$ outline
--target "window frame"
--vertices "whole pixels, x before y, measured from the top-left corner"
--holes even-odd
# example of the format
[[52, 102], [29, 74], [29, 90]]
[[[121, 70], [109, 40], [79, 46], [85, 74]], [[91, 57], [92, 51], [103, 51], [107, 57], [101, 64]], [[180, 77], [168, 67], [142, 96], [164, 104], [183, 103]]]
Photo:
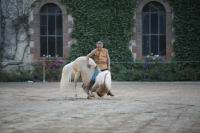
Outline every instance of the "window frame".
[[[64, 37], [63, 32], [63, 20], [62, 9], [61, 11], [60, 7], [53, 3], [48, 3], [44, 5], [40, 8], [39, 15], [39, 19], [40, 23], [39, 27], [40, 27], [39, 31], [40, 37], [39, 42], [40, 40], [40, 51], [39, 56], [42, 57], [63, 57], [63, 35]], [[54, 34], [50, 34], [49, 31], [49, 19], [52, 15], [54, 18], [53, 20], [55, 24], [54, 23], [55, 28], [54, 26], [55, 31], [54, 31], [55, 33]], [[42, 34], [41, 27], [42, 27], [41, 22], [41, 17], [46, 17], [46, 21], [45, 24], [47, 24], [42, 26], [46, 26], [46, 34]], [[50, 46], [49, 39], [53, 37], [54, 39], [54, 51], [56, 52], [52, 53], [55, 55], [50, 55], [50, 48], [49, 50]], [[41, 41], [41, 39], [44, 37], [46, 37], [46, 54], [43, 54], [42, 47], [43, 47]], [[57, 17], [60, 16], [61, 16], [61, 20], [59, 28], [60, 26], [61, 28], [61, 32], [60, 36], [57, 32], [58, 30], [57, 24], [58, 23], [57, 21]], [[59, 11], [60, 12], [55, 12], [53, 13], [48, 11], [48, 7], [51, 7], [49, 6], [54, 6], [55, 10], [55, 11]], [[60, 45], [62, 46], [60, 47], [58, 45], [58, 38], [62, 38], [60, 39], [62, 40]], [[42, 12], [42, 10], [45, 8], [47, 8], [47, 10], [46, 12]], [[59, 56], [58, 53], [59, 55], [58, 51], [62, 52], [60, 54]], [[58, 47], [61, 48], [61, 50], [58, 50]]]
[[[148, 2], [150, 3], [145, 4], [142, 10], [142, 17], [141, 15], [142, 21], [142, 56], [145, 56], [150, 54], [155, 50], [152, 50], [153, 45], [152, 42], [153, 36], [156, 37], [157, 37], [157, 43], [156, 49], [157, 52], [152, 54], [157, 54], [162, 56], [166, 56], [166, 29], [167, 28], [166, 21], [166, 11], [164, 7], [161, 3], [154, 1]], [[152, 15], [157, 15], [157, 26], [156, 24], [157, 29], [156, 33], [153, 33], [152, 30]], [[161, 32], [160, 29], [161, 24], [160, 26], [161, 22], [160, 18], [162, 14], [164, 19], [164, 33], [159, 33]], [[148, 26], [148, 33], [144, 33], [144, 26], [145, 26], [144, 22], [145, 16], [147, 17], [148, 15], [148, 22], [146, 22]], [[160, 50], [161, 42], [161, 38], [163, 37], [165, 38], [164, 42], [165, 42], [163, 45], [165, 45], [164, 47], [164, 51], [163, 55], [162, 52]], [[147, 37], [149, 41], [148, 42], [148, 49], [147, 53], [146, 53], [144, 48], [147, 47], [144, 43], [144, 37]], [[156, 11], [151, 9], [152, 8], [151, 5], [152, 5], [158, 8], [157, 9]], [[146, 11], [147, 10], [149, 11]]]

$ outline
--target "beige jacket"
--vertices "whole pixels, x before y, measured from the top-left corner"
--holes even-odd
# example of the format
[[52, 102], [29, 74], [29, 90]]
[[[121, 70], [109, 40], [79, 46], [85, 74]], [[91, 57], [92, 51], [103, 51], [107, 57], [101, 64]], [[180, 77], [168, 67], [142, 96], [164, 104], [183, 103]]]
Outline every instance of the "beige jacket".
[[91, 58], [93, 58], [97, 65], [101, 70], [109, 69], [110, 71], [110, 59], [108, 51], [106, 48], [97, 48], [93, 50], [87, 55], [87, 56]]

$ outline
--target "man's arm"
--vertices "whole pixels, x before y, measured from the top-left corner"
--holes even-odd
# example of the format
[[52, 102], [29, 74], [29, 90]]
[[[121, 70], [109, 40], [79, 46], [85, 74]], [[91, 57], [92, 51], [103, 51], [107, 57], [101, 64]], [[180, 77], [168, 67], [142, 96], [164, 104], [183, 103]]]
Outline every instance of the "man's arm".
[[89, 66], [89, 58], [92, 58], [93, 57], [95, 53], [95, 49], [91, 51], [87, 56], [87, 63]]

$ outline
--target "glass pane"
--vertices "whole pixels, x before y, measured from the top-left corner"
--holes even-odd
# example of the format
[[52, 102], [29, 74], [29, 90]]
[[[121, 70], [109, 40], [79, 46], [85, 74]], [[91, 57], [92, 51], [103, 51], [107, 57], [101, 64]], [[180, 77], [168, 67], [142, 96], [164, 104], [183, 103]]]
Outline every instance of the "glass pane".
[[143, 42], [141, 43], [143, 43], [142, 47], [143, 51], [143, 55], [145, 56], [149, 54], [149, 45], [150, 39], [149, 41], [149, 36], [143, 36]]
[[43, 26], [47, 26], [47, 15], [40, 15], [40, 25]]
[[61, 14], [62, 13], [60, 9], [60, 8], [57, 7], [56, 9], [56, 13], [59, 14]]
[[158, 36], [156, 35], [152, 35], [151, 38], [151, 54], [152, 52], [155, 56], [155, 53], [157, 56], [158, 52]]
[[41, 8], [40, 13], [44, 14], [45, 13], [46, 14], [48, 13], [53, 14], [51, 13], [55, 14], [59, 14], [57, 13], [61, 14], [61, 11], [59, 7], [55, 4], [47, 4], [45, 5]]
[[164, 12], [160, 12], [159, 15], [159, 23], [160, 23], [159, 27], [160, 31], [158, 31], [162, 34], [165, 34], [166, 28], [166, 22], [165, 13]]
[[58, 7], [54, 4], [48, 4], [48, 13], [56, 13], [56, 9]]
[[47, 16], [45, 15], [40, 15], [40, 34], [43, 35], [47, 35]]
[[48, 11], [47, 7], [48, 9], [47, 5], [46, 5], [42, 7], [40, 11], [40, 13], [47, 13]]
[[48, 37], [48, 55], [52, 56], [50, 57], [55, 57], [55, 37]]
[[143, 33], [145, 34], [149, 33], [149, 21], [150, 23], [149, 19], [149, 15], [151, 14], [147, 13], [143, 13]]
[[42, 57], [47, 55], [47, 37], [41, 37], [40, 40], [40, 56]]
[[157, 2], [151, 2], [154, 4], [154, 8], [157, 8], [158, 11], [165, 11], [165, 9], [163, 5], [161, 3]]
[[165, 11], [165, 9], [163, 5], [158, 2], [152, 1], [154, 2], [150, 2], [146, 5], [145, 6], [143, 9], [143, 12], [152, 12]]
[[49, 15], [48, 18], [48, 35], [55, 35], [55, 16], [53, 15]]
[[43, 35], [47, 35], [47, 26], [40, 26], [40, 34]]
[[61, 13], [61, 12], [58, 6], [54, 4], [48, 4], [48, 13]]
[[164, 56], [166, 55], [166, 36], [165, 35], [161, 35], [159, 38], [159, 55]]
[[151, 33], [153, 34], [157, 34], [158, 32], [158, 14], [156, 13], [152, 13], [151, 16]]
[[144, 5], [143, 12], [150, 12], [150, 9], [148, 3], [145, 7]]
[[62, 57], [63, 55], [63, 38], [61, 37], [57, 37], [57, 55], [58, 57]]
[[62, 15], [58, 15], [56, 18], [56, 29], [57, 27], [56, 31], [57, 33], [55, 34], [60, 35], [62, 35]]
[[159, 8], [160, 7], [157, 7], [156, 3], [158, 2], [150, 2], [149, 5], [150, 11], [153, 12], [158, 12]]

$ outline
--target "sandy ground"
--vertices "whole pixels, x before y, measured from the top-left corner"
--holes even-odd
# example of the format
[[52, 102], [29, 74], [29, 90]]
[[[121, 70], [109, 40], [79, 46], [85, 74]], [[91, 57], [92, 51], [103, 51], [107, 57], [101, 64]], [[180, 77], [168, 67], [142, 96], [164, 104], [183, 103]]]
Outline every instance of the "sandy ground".
[[86, 99], [86, 96], [78, 83], [78, 98], [74, 98], [74, 91], [69, 88], [66, 92], [66, 97], [60, 96], [58, 89], [59, 83], [0, 83], [0, 133], [105, 133], [183, 133], [200, 133], [200, 82], [113, 82], [113, 93], [117, 96], [113, 97], [107, 96], [103, 98], [89, 99], [91, 100]]

